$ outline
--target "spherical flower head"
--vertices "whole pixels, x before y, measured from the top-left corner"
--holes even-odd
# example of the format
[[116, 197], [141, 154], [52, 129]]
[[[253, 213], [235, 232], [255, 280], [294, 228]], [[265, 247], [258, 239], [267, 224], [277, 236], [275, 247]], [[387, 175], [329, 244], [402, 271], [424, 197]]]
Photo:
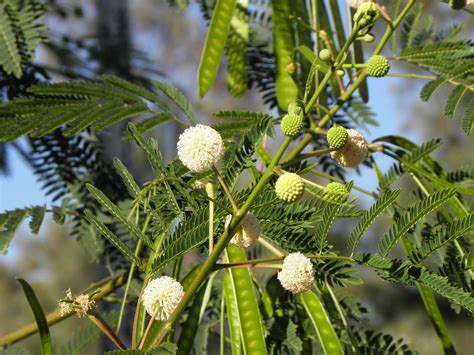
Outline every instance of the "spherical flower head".
[[182, 163], [191, 171], [196, 173], [200, 173], [208, 171], [221, 159], [224, 153], [224, 143], [219, 133], [209, 126], [199, 124], [185, 130], [179, 137], [177, 145], [178, 156]]
[[363, 162], [367, 154], [368, 150], [368, 144], [364, 137], [357, 131], [353, 129], [347, 129], [348, 137], [349, 135], [347, 142], [344, 147], [339, 150], [332, 152], [331, 153], [332, 158], [338, 162], [341, 166], [349, 168], [354, 168]]
[[[243, 218], [239, 227], [230, 242], [235, 245], [240, 247], [247, 248], [254, 244], [258, 239], [261, 233], [261, 229], [259, 220], [251, 213], [247, 213]], [[225, 222], [225, 227], [227, 227], [232, 219], [232, 215], [228, 215]]]
[[303, 123], [303, 117], [305, 117], [301, 114], [294, 114], [288, 113], [290, 114], [287, 114], [282, 118], [281, 125], [282, 132], [287, 136], [289, 137], [293, 137], [297, 135], [300, 131], [302, 127]]
[[313, 266], [310, 259], [298, 252], [292, 253], [285, 257], [282, 268], [277, 277], [279, 280], [283, 288], [295, 294], [304, 292], [310, 289], [314, 281], [314, 273]]
[[275, 185], [275, 193], [280, 199], [289, 203], [293, 202], [299, 199], [302, 195], [304, 193], [305, 187], [303, 179], [298, 175], [294, 173], [285, 173], [278, 178]]
[[327, 138], [328, 143], [331, 148], [340, 149], [347, 143], [349, 136], [347, 131], [344, 127], [340, 126], [336, 126], [338, 127], [333, 127], [328, 130], [326, 138]]
[[369, 76], [374, 77], [383, 77], [389, 72], [390, 68], [390, 64], [388, 60], [388, 59], [383, 56], [379, 55], [375, 55], [370, 58], [367, 63], [367, 72]]
[[345, 184], [340, 183], [336, 182], [331, 182], [325, 187], [323, 191], [325, 198], [331, 201], [338, 203], [342, 203], [346, 201], [350, 193]]
[[466, 0], [449, 0], [448, 3], [449, 6], [454, 10], [460, 10], [464, 8], [466, 6], [467, 2]]
[[145, 288], [142, 296], [143, 304], [147, 313], [151, 316], [155, 316], [155, 319], [164, 321], [168, 319], [184, 295], [184, 290], [181, 284], [173, 278], [166, 276], [160, 277], [150, 281]]

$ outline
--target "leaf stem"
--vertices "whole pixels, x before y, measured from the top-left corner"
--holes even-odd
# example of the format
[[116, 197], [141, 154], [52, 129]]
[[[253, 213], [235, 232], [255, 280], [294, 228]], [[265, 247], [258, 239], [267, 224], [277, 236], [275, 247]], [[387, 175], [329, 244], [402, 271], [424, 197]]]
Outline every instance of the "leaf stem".
[[118, 336], [113, 330], [110, 326], [97, 312], [93, 311], [89, 311], [88, 316], [99, 328], [119, 349], [123, 350], [127, 349], [126, 345], [124, 344]]
[[229, 188], [224, 179], [218, 171], [216, 167], [214, 166], [213, 165], [212, 169], [216, 176], [217, 176], [218, 180], [226, 194], [233, 208], [234, 212], [237, 212], [239, 209], [233, 197]]

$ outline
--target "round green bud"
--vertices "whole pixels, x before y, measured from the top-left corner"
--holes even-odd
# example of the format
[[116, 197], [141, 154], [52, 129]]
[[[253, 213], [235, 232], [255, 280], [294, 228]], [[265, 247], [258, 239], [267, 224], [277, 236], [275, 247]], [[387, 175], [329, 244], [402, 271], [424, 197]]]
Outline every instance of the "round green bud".
[[304, 115], [304, 103], [300, 100], [299, 100], [291, 102], [288, 106], [288, 112], [289, 114]]
[[331, 59], [331, 52], [327, 49], [322, 49], [319, 53], [319, 58], [324, 61], [327, 61]]
[[362, 36], [370, 31], [373, 27], [380, 15], [380, 11], [379, 7], [376, 3], [369, 1], [371, 2], [365, 2], [360, 5], [357, 9], [356, 13], [354, 15], [353, 20], [354, 24], [358, 24], [359, 28], [358, 34]]
[[303, 123], [303, 118], [304, 116], [300, 114], [292, 114], [290, 113], [283, 116], [281, 123], [281, 129], [286, 136], [292, 137], [297, 135], [300, 131], [302, 127]]
[[301, 197], [304, 192], [305, 187], [303, 179], [298, 175], [294, 173], [285, 173], [278, 178], [275, 185], [275, 192], [278, 197], [282, 200], [289, 203], [293, 202], [297, 200]]
[[331, 182], [323, 189], [324, 197], [329, 200], [338, 203], [342, 203], [346, 201], [350, 193], [345, 184], [343, 184], [336, 182]]
[[375, 36], [372, 34], [369, 33], [365, 34], [362, 38], [362, 40], [368, 43], [371, 43], [375, 41]]
[[344, 76], [345, 72], [343, 69], [339, 69], [337, 70], [336, 71], [336, 75], [340, 77]]
[[376, 77], [382, 77], [386, 75], [389, 71], [390, 69], [390, 64], [388, 60], [383, 56], [379, 55], [375, 55], [370, 58], [367, 63], [367, 72], [369, 76]]
[[349, 135], [348, 134], [347, 129], [341, 126], [336, 126], [338, 127], [333, 127], [328, 130], [326, 138], [327, 138], [328, 143], [331, 148], [340, 149], [344, 147], [348, 140]]
[[467, 1], [465, 0], [449, 0], [448, 3], [449, 6], [454, 10], [459, 10], [463, 9], [466, 5]]

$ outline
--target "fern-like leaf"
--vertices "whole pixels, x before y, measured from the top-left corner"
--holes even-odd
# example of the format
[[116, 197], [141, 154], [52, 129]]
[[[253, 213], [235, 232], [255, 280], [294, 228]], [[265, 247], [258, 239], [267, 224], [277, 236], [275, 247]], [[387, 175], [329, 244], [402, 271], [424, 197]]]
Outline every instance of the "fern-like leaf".
[[348, 245], [351, 250], [351, 256], [354, 252], [358, 245], [360, 240], [365, 232], [378, 216], [396, 200], [400, 193], [400, 190], [396, 190], [394, 191], [389, 191], [380, 196], [374, 204], [364, 214], [359, 220], [358, 223], [348, 238]]
[[382, 238], [379, 244], [378, 248], [380, 255], [385, 256], [386, 257], [395, 245], [398, 240], [404, 235], [418, 222], [425, 216], [434, 210], [454, 196], [457, 190], [453, 188], [449, 188], [437, 192], [427, 198], [420, 201], [404, 213], [399, 218], [390, 229]]

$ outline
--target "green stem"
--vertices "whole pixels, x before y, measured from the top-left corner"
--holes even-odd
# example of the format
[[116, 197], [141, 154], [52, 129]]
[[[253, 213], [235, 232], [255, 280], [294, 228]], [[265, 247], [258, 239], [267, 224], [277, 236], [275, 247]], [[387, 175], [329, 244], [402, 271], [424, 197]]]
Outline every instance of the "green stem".
[[242, 207], [238, 210], [216, 245], [213, 252], [209, 256], [196, 276], [173, 313], [168, 320], [161, 325], [156, 336], [153, 340], [152, 345], [156, 345], [160, 343], [172, 327], [186, 307], [186, 306], [200, 286], [212, 271], [219, 257], [233, 236], [241, 221], [249, 210], [252, 204], [265, 187], [265, 186], [273, 174], [273, 169], [278, 163], [281, 157], [292, 140], [287, 136], [273, 158], [267, 169], [251, 193]]
[[[393, 77], [406, 78], [421, 79], [430, 81], [434, 81], [440, 77], [425, 75], [410, 73], [411, 74], [394, 73], [390, 73], [385, 76], [387, 77]], [[446, 80], [446, 81], [454, 86], [457, 86], [462, 84], [453, 80]], [[469, 90], [474, 90], [474, 86], [468, 86]]]
[[224, 179], [220, 174], [215, 166], [213, 166], [212, 169], [216, 176], [217, 176], [218, 180], [227, 196], [234, 210], [234, 212], [237, 212], [238, 211], [238, 207], [235, 201], [227, 184]]

